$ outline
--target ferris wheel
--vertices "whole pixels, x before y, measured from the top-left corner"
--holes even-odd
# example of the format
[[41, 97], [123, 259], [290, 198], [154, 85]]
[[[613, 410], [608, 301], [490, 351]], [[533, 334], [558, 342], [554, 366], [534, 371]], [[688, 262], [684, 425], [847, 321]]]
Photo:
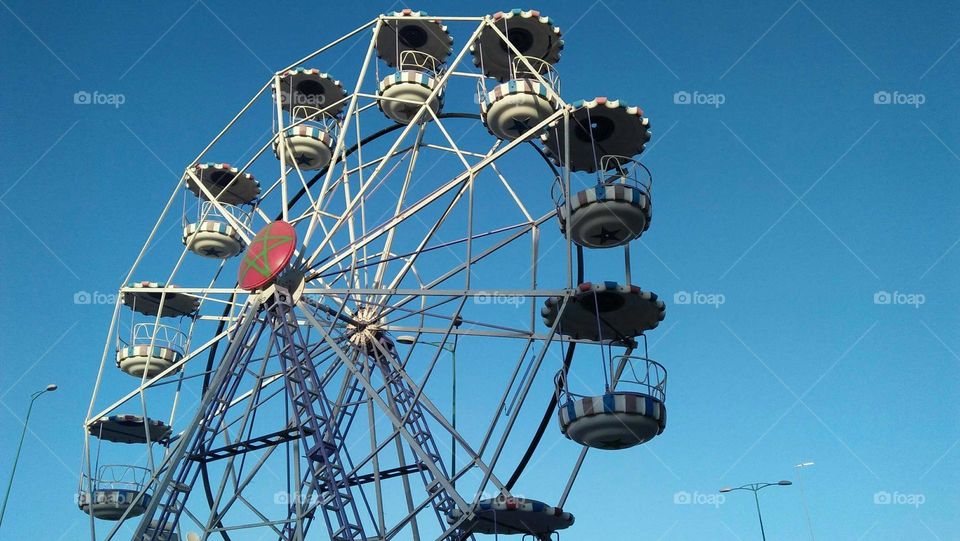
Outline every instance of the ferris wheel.
[[[321, 539], [343, 540], [469, 539], [491, 533], [552, 540], [575, 522], [565, 505], [590, 449], [622, 450], [647, 442], [664, 431], [666, 370], [646, 355], [646, 334], [664, 320], [664, 302], [631, 282], [630, 245], [650, 227], [652, 175], [638, 159], [650, 137], [649, 123], [639, 108], [610, 97], [565, 102], [556, 68], [564, 45], [559, 26], [537, 11], [516, 10], [477, 17], [439, 17], [407, 9], [378, 17], [276, 73], [186, 168], [119, 292], [87, 418], [78, 507], [89, 516], [90, 539], [178, 540]], [[579, 451], [575, 462], [553, 464], [562, 488], [541, 494], [523, 475], [546, 430], [560, 430]], [[163, 234], [172, 227], [183, 232], [178, 247]], [[355, 69], [329, 67], [354, 54]]]

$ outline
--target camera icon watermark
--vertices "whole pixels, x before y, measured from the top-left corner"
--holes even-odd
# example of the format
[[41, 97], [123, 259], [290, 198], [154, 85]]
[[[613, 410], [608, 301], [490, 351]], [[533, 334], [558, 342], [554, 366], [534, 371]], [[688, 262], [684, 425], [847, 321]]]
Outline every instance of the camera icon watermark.
[[877, 105], [909, 105], [918, 108], [926, 102], [926, 96], [922, 93], [904, 93], [896, 90], [892, 91], [881, 90], [874, 93], [873, 98], [873, 103]]
[[681, 90], [673, 93], [673, 103], [679, 105], [706, 105], [718, 108], [726, 102], [725, 94], [719, 93], [705, 93], [697, 90], [691, 91]]
[[98, 292], [76, 291], [73, 296], [73, 302], [77, 305], [112, 305], [116, 303], [117, 297], [117, 293], [104, 293]]
[[683, 290], [674, 293], [673, 300], [674, 304], [679, 305], [705, 305], [717, 308], [721, 305], [725, 304], [726, 300], [725, 295], [721, 293], [709, 293], [696, 291], [690, 292]]
[[697, 491], [691, 492], [683, 491], [679, 491], [673, 494], [673, 503], [677, 505], [707, 505], [716, 508], [725, 503], [726, 498], [724, 494], [718, 494], [712, 493], [704, 494]]
[[473, 300], [474, 304], [479, 305], [509, 305], [518, 308], [527, 301], [525, 297], [520, 295], [503, 294], [496, 291], [479, 291], [474, 295]]
[[908, 494], [895, 491], [891, 493], [886, 491], [880, 491], [873, 494], [873, 503], [876, 505], [906, 505], [918, 508], [925, 503], [926, 499], [925, 494]]
[[81, 90], [74, 93], [73, 98], [73, 103], [77, 105], [111, 105], [118, 108], [126, 102], [125, 95], [120, 93], [102, 93], [98, 91], [90, 92]]
[[903, 305], [912, 306], [917, 309], [926, 302], [926, 298], [924, 294], [920, 293], [905, 293], [898, 291], [889, 292], [884, 290], [881, 290], [874, 293], [873, 298], [873, 303], [877, 305]]

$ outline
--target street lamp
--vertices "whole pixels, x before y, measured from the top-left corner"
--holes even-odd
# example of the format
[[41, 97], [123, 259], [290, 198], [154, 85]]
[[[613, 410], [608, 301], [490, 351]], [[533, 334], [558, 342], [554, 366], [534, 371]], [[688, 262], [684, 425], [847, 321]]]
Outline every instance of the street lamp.
[[418, 340], [416, 336], [408, 335], [401, 335], [396, 338], [396, 341], [402, 344], [411, 345], [418, 343], [434, 347], [450, 352], [452, 363], [451, 369], [452, 373], [452, 409], [451, 424], [452, 428], [451, 441], [451, 468], [452, 486], [456, 485], [455, 479], [457, 471], [456, 468], [456, 436], [457, 420], [456, 416], [457, 408], [457, 397], [456, 374], [457, 370], [456, 357], [456, 344], [457, 336], [454, 336], [454, 343], [437, 342]]
[[23, 424], [23, 428], [16, 453], [6, 489], [2, 507], [0, 507], [0, 525], [2, 525], [3, 518], [8, 501], [19, 458], [24, 441], [34, 402], [37, 398], [46, 393], [56, 391], [58, 387], [56, 384], [48, 384], [45, 389], [35, 392], [31, 396], [31, 400]]
[[804, 509], [809, 531], [810, 533], [811, 541], [815, 541], [814, 533], [811, 519], [804, 491], [802, 479], [802, 470], [815, 464], [813, 461], [798, 463], [794, 467], [797, 471], [798, 485], [800, 489], [802, 503]]
[[772, 486], [787, 486], [792, 485], [792, 482], [787, 480], [783, 480], [773, 483], [753, 483], [734, 488], [728, 487], [720, 488], [719, 493], [727, 493], [738, 490], [747, 490], [753, 492], [757, 509], [761, 529], [762, 539], [766, 541], [759, 501], [758, 492], [763, 489]]

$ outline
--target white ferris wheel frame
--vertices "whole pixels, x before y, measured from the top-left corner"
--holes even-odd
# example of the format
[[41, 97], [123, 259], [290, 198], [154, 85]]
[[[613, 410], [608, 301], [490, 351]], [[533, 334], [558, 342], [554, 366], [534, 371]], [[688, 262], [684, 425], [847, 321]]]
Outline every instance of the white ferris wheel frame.
[[[425, 380], [416, 383], [399, 365], [399, 370], [444, 434], [452, 436], [470, 460], [461, 470], [447, 475], [438, 470], [432, 473], [465, 513], [441, 537], [448, 535], [469, 518], [483, 495], [485, 488], [491, 481], [499, 494], [510, 497], [510, 492], [494, 473], [509, 436], [551, 344], [589, 342], [557, 334], [557, 324], [538, 332], [535, 308], [531, 311], [530, 328], [510, 328], [495, 325], [485, 329], [461, 329], [453, 323], [469, 299], [492, 294], [489, 289], [472, 289], [470, 284], [471, 268], [477, 262], [528, 234], [532, 237], [532, 288], [499, 290], [494, 293], [532, 299], [552, 297], [569, 298], [574, 288], [574, 244], [571, 240], [569, 228], [565, 231], [566, 255], [565, 270], [567, 282], [563, 288], [546, 289], [536, 288], [539, 228], [556, 217], [556, 209], [538, 217], [532, 216], [506, 177], [497, 170], [496, 161], [527, 141], [530, 135], [540, 133], [551, 123], [562, 121], [565, 156], [569, 161], [571, 107], [558, 96], [554, 96], [560, 105], [555, 112], [512, 141], [497, 141], [484, 153], [461, 149], [444, 125], [443, 115], [432, 110], [429, 104], [443, 92], [452, 77], [483, 78], [482, 72], [458, 71], [472, 44], [485, 29], [495, 32], [537, 79], [552, 91], [552, 87], [507, 38], [491, 17], [439, 17], [419, 15], [381, 15], [275, 73], [197, 156], [190, 164], [200, 163], [207, 154], [272, 87], [279, 88], [284, 73], [369, 30], [373, 31], [355, 87], [344, 99], [346, 106], [340, 133], [348, 133], [355, 120], [359, 146], [359, 114], [387, 98], [362, 91], [371, 63], [375, 61], [377, 36], [383, 25], [395, 20], [442, 20], [446, 22], [473, 22], [477, 26], [439, 77], [436, 86], [389, 148], [383, 155], [349, 168], [343, 159], [348, 137], [338, 137], [320, 189], [312, 191], [297, 164], [287, 164], [285, 131], [308, 120], [302, 118], [285, 124], [280, 91], [275, 94], [276, 132], [238, 171], [234, 178], [238, 178], [276, 142], [281, 174], [261, 195], [261, 200], [279, 191], [281, 204], [280, 218], [293, 224], [307, 222], [307, 230], [295, 257], [298, 263], [310, 269], [302, 297], [321, 296], [336, 299], [343, 307], [350, 299], [363, 298], [365, 303], [379, 304], [386, 315], [415, 300], [439, 302], [420, 309], [421, 314], [433, 307], [460, 301], [447, 328], [386, 324], [381, 327], [386, 332], [436, 335], [441, 345], [457, 335], [490, 338], [521, 339], [527, 342], [512, 374], [511, 383], [500, 398], [498, 411], [503, 409], [516, 382], [515, 403], [498, 440], [493, 440], [500, 418], [495, 414], [479, 446], [475, 448], [461, 436], [424, 392]], [[146, 424], [148, 407], [146, 392], [161, 385], [161, 381], [222, 342], [252, 324], [254, 310], [246, 310], [247, 318], [239, 319], [245, 308], [262, 302], [264, 294], [236, 288], [213, 287], [213, 281], [206, 287], [177, 287], [174, 291], [199, 297], [202, 309], [205, 303], [228, 306], [227, 316], [201, 315], [190, 323], [191, 328], [199, 321], [218, 321], [224, 324], [223, 330], [202, 344], [191, 344], [187, 354], [173, 365], [153, 377], [143, 376], [137, 386], [106, 407], [97, 408], [97, 399], [111, 356], [113, 337], [120, 333], [121, 295], [133, 291], [128, 286], [183, 190], [183, 184], [178, 182], [124, 280], [116, 301], [93, 393], [84, 425], [87, 490], [92, 492], [94, 475], [91, 458], [92, 436], [86, 431], [96, 420], [116, 412], [127, 403], [138, 400]], [[361, 235], [357, 235], [356, 213], [383, 174], [391, 158], [408, 151], [413, 165], [423, 148], [453, 154], [462, 163], [464, 170], [409, 207], [403, 209], [404, 199], [402, 192], [393, 217], [371, 230], [360, 229]], [[473, 227], [472, 182], [486, 168], [494, 172], [527, 220], [515, 225], [507, 237], [479, 253], [472, 253]], [[439, 277], [416, 288], [400, 287], [408, 272], [416, 274], [415, 263], [454, 206], [465, 194], [470, 200], [469, 207], [466, 260]], [[330, 326], [322, 323], [308, 310], [301, 310], [304, 324], [322, 336], [332, 356], [364, 385], [364, 390], [391, 422], [393, 429], [372, 452], [372, 457], [394, 439], [402, 438], [429, 468], [432, 463], [378, 391], [354, 367], [355, 360], [330, 333]], [[414, 252], [403, 255], [403, 268], [389, 282], [385, 282], [386, 260], [392, 257], [391, 246], [397, 226], [452, 192], [455, 196]], [[191, 167], [186, 172], [208, 201], [241, 236], [248, 245], [256, 231], [229, 213], [198, 177]], [[345, 277], [361, 261], [366, 265], [379, 255], [381, 261], [372, 263], [376, 271], [372, 284], [349, 283], [339, 287], [325, 285], [323, 273], [340, 271], [340, 278]], [[170, 465], [182, 458], [186, 447], [181, 445], [158, 464], [153, 463], [153, 452], [146, 453], [152, 474], [141, 495], [151, 486], [158, 493], [165, 489], [164, 481], [169, 482]], [[480, 488], [468, 497], [462, 497], [455, 487], [457, 480], [474, 467], [484, 474]], [[339, 215], [326, 210], [324, 204], [341, 182], [347, 199], [346, 209]], [[589, 449], [584, 447], [558, 500], [561, 507], [567, 499]], [[291, 215], [290, 193], [301, 188], [308, 199], [308, 209], [299, 215]], [[421, 144], [426, 125], [434, 126], [444, 137], [447, 145]], [[570, 212], [571, 190], [570, 167], [567, 161], [561, 166], [567, 216]], [[385, 538], [394, 535], [431, 502], [429, 497], [389, 532], [380, 532]], [[466, 283], [464, 289], [436, 289], [437, 285], [462, 272]], [[344, 226], [350, 231], [350, 248], [333, 249], [333, 238]], [[160, 285], [156, 287], [138, 287], [138, 292], [159, 294], [161, 306], [172, 287]], [[371, 256], [359, 256], [368, 245], [385, 236], [385, 249]], [[543, 345], [518, 382], [528, 349], [536, 342]], [[190, 252], [186, 245], [164, 285], [170, 284]], [[355, 173], [361, 175], [362, 183], [356, 193], [350, 193], [349, 177]], [[268, 224], [273, 219], [256, 205], [252, 213]], [[443, 352], [438, 348], [426, 371], [428, 378]], [[270, 374], [263, 379], [263, 388], [280, 379], [283, 374]], [[334, 257], [319, 264], [318, 259], [325, 250], [333, 250]], [[123, 523], [122, 519], [103, 539], [110, 539], [117, 535]], [[414, 130], [420, 130], [411, 146], [402, 146]], [[92, 514], [90, 523], [92, 539], [99, 539]], [[248, 390], [234, 399], [235, 404], [245, 400], [253, 390]], [[625, 249], [625, 267], [629, 285], [629, 249]], [[179, 399], [178, 390], [170, 416], [175, 417]], [[200, 525], [202, 521], [185, 509], [185, 513]], [[205, 408], [202, 400], [196, 409], [198, 417]], [[369, 455], [358, 462], [361, 466], [372, 459]], [[490, 458], [481, 458], [492, 445]], [[214, 509], [221, 505], [222, 489]], [[361, 99], [373, 101], [361, 106]], [[159, 310], [155, 322], [161, 323]], [[340, 174], [333, 173], [343, 165]], [[426, 116], [430, 122], [421, 122]], [[407, 181], [413, 169], [411, 164]], [[363, 176], [370, 167], [372, 172]]]

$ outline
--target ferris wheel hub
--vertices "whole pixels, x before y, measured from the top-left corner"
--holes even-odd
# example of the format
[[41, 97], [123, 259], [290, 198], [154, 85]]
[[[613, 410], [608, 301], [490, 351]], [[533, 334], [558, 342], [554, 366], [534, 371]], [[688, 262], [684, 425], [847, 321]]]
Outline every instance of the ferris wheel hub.
[[361, 307], [350, 315], [354, 323], [348, 323], [347, 328], [350, 336], [349, 341], [356, 347], [364, 351], [372, 351], [376, 349], [374, 343], [381, 340], [383, 336], [383, 332], [381, 328], [382, 322], [382, 318], [376, 309], [372, 307]]

